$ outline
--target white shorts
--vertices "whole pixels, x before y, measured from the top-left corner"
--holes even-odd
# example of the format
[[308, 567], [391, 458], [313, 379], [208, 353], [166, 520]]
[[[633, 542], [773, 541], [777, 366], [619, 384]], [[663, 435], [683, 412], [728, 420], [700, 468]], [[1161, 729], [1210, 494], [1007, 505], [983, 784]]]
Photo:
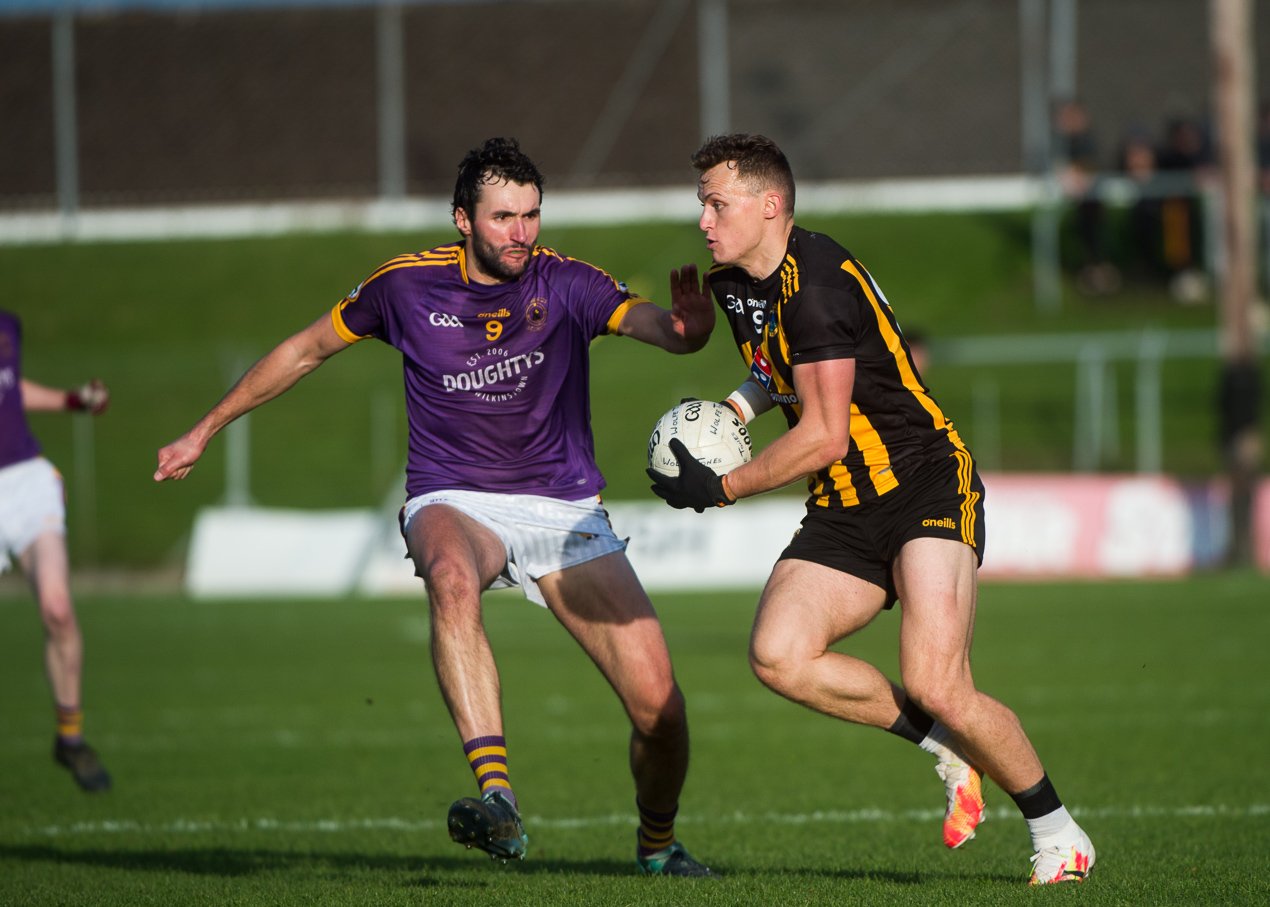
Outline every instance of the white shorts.
[[546, 604], [536, 582], [543, 576], [626, 548], [627, 542], [616, 537], [598, 495], [574, 502], [534, 495], [489, 493], [460, 490], [430, 492], [408, 500], [402, 512], [401, 523], [405, 534], [411, 521], [423, 507], [438, 504], [447, 505], [465, 514], [496, 534], [504, 544], [507, 559], [503, 572], [490, 587], [494, 589], [520, 586], [526, 598], [542, 607]]
[[59, 472], [44, 457], [35, 457], [0, 469], [0, 574], [10, 567], [10, 556], [19, 557], [40, 535], [50, 531], [65, 535], [65, 507], [63, 483]]

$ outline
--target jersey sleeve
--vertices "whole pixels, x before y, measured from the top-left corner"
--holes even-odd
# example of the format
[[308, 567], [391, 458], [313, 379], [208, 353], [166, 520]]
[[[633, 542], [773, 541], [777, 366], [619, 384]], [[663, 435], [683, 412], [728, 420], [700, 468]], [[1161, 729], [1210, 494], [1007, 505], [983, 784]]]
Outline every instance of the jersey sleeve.
[[605, 333], [614, 334], [618, 332], [621, 322], [629, 311], [637, 305], [651, 303], [649, 299], [639, 296], [632, 295], [625, 301], [616, 308], [610, 316], [607, 322]]
[[854, 295], [842, 287], [811, 285], [802, 288], [784, 315], [783, 328], [789, 348], [790, 365], [834, 359], [851, 358], [856, 355], [860, 329], [859, 310]]
[[631, 306], [649, 301], [633, 293], [622, 283], [618, 281], [601, 269], [581, 261], [570, 259], [568, 263], [573, 273], [571, 283], [577, 307], [577, 317], [592, 338], [608, 333], [615, 333], [618, 325]]
[[356, 287], [333, 308], [331, 313], [332, 323], [338, 335], [350, 344], [372, 337], [387, 339], [385, 335], [387, 320], [385, 310], [387, 299], [386, 289], [389, 282], [376, 272]]

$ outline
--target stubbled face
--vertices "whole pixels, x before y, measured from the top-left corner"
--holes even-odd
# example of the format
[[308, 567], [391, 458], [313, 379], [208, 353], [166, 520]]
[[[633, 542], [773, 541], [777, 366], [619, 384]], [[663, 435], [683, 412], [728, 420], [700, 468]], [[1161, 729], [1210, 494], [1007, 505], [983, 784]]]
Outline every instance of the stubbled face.
[[698, 197], [704, 208], [698, 224], [706, 235], [706, 243], [715, 264], [741, 267], [748, 270], [759, 263], [759, 247], [764, 237], [766, 196], [747, 185], [728, 162], [722, 162], [701, 174], [698, 185]]
[[538, 189], [531, 184], [521, 184], [504, 180], [484, 183], [473, 213], [460, 208], [455, 211], [456, 226], [467, 240], [469, 253], [468, 274], [470, 279], [483, 284], [507, 283], [516, 280], [524, 273], [539, 235], [541, 198]]

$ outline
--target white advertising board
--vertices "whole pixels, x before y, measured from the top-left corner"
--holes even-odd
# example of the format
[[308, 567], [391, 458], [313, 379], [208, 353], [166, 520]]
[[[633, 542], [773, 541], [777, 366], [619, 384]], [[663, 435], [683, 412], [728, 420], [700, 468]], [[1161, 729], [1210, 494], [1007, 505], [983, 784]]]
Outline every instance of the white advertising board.
[[[981, 574], [986, 579], [1157, 577], [1185, 574], [1196, 566], [1194, 496], [1178, 481], [1160, 476], [1099, 476], [986, 474], [987, 551]], [[393, 595], [422, 593], [392, 515], [363, 510], [323, 512], [238, 508], [204, 510], [196, 521], [187, 568], [187, 589], [196, 597], [291, 595]], [[616, 533], [629, 540], [628, 557], [649, 591], [759, 588], [805, 514], [801, 497], [773, 494], [702, 514], [672, 510], [659, 501], [606, 503]], [[1257, 549], [1263, 567], [1270, 567], [1270, 485], [1262, 484], [1257, 503]]]

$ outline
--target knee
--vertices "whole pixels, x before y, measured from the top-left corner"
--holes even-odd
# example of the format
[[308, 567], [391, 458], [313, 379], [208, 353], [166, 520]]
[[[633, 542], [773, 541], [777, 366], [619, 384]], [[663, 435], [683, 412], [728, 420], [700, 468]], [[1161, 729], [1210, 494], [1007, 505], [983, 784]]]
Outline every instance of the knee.
[[751, 642], [749, 653], [750, 667], [757, 679], [767, 687], [782, 695], [791, 696], [799, 685], [798, 679], [802, 666], [806, 662], [792, 648], [771, 639], [756, 637]]
[[952, 727], [955, 711], [951, 698], [937, 689], [932, 689], [919, 685], [914, 686], [906, 684], [904, 688], [909, 700], [916, 704], [926, 713], [946, 727]]
[[69, 595], [41, 595], [40, 600], [40, 608], [42, 621], [49, 637], [60, 640], [73, 637], [78, 634], [78, 626], [74, 610]]
[[635, 732], [644, 738], [674, 739], [687, 733], [686, 701], [678, 685], [672, 683], [668, 691], [660, 696], [650, 697], [644, 705], [632, 710], [631, 718]]
[[934, 682], [926, 676], [904, 677], [904, 688], [908, 697], [930, 716], [949, 729], [956, 731], [964, 725], [964, 717], [971, 704], [970, 700], [974, 693], [973, 684], [967, 689], [964, 685], [947, 682]]
[[460, 558], [447, 556], [440, 556], [420, 565], [419, 572], [425, 582], [434, 617], [454, 617], [479, 613], [480, 584], [474, 569]]

